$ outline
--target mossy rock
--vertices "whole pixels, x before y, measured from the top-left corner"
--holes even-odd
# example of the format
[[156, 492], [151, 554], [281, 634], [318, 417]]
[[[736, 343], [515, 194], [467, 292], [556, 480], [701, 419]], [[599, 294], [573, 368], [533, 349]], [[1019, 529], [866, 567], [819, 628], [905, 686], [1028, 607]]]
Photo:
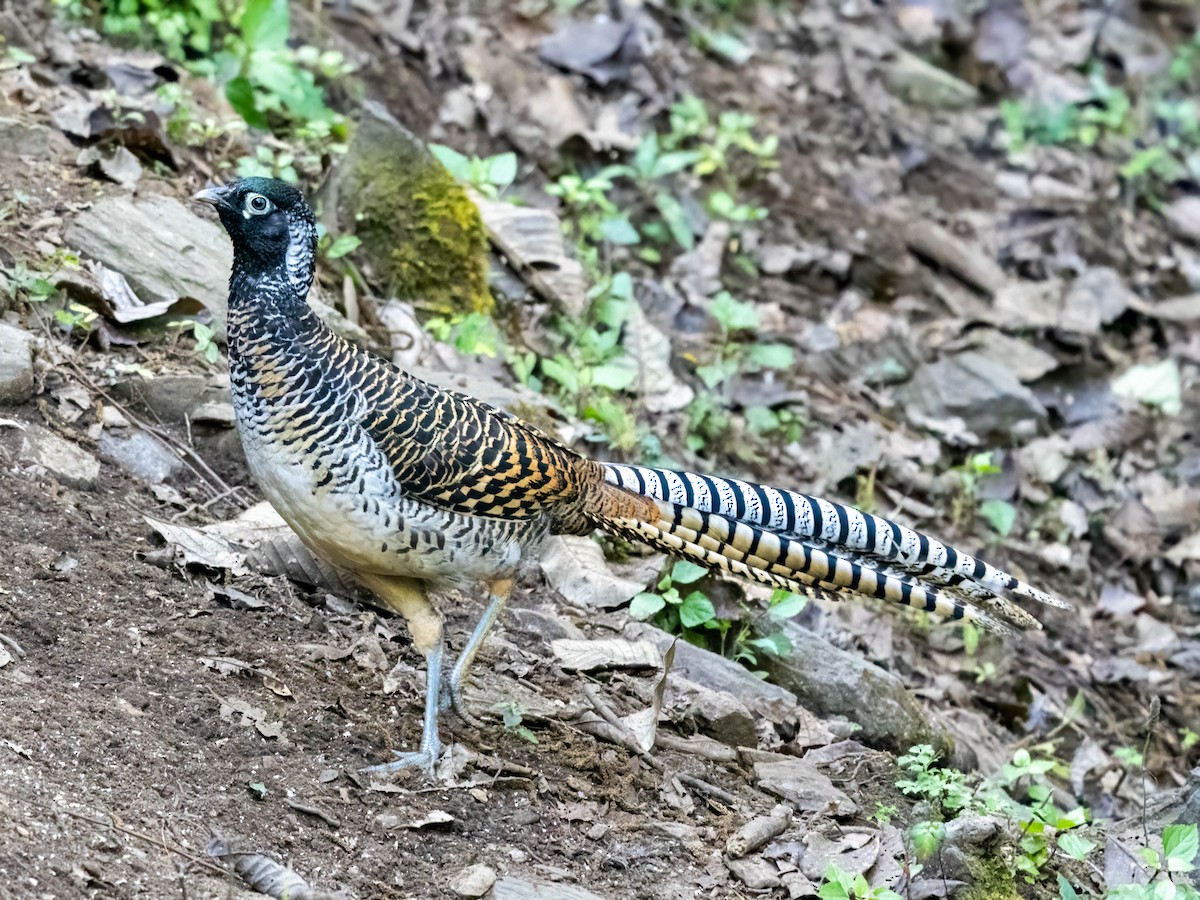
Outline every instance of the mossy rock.
[[363, 242], [357, 255], [368, 264], [378, 285], [396, 298], [426, 305], [446, 314], [490, 312], [494, 303], [488, 288], [488, 239], [478, 209], [463, 189], [420, 141], [376, 103], [366, 103], [347, 154], [323, 195], [327, 205], [336, 211], [338, 233], [353, 233]]

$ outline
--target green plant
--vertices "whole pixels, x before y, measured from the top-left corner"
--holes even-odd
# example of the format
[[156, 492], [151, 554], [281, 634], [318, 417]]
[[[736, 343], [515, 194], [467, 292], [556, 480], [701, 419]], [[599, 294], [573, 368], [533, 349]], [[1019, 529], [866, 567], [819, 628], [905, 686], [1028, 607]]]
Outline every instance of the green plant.
[[974, 791], [966, 785], [963, 773], [958, 770], [934, 766], [939, 756], [931, 745], [917, 745], [897, 759], [897, 764], [907, 777], [896, 781], [895, 786], [906, 795], [919, 797], [928, 802], [939, 819], [951, 818], [970, 806], [974, 798]]
[[488, 314], [480, 312], [447, 317], [437, 316], [425, 321], [424, 328], [439, 341], [452, 344], [459, 352], [470, 355], [497, 356], [500, 350], [501, 337], [494, 321]]
[[215, 341], [215, 332], [211, 327], [197, 320], [182, 320], [168, 323], [168, 327], [177, 329], [181, 331], [190, 330], [195, 342], [195, 352], [203, 357], [208, 363], [215, 364], [219, 359], [219, 349]]
[[[987, 810], [1004, 814], [1018, 826], [1020, 835], [1013, 868], [1030, 884], [1042, 878], [1045, 865], [1057, 851], [1067, 832], [1087, 824], [1088, 812], [1080, 806], [1066, 812], [1054, 803], [1054, 789], [1047, 776], [1067, 777], [1069, 771], [1062, 762], [1050, 755], [1051, 746], [1047, 744], [1033, 748], [1038, 756], [1023, 748], [1016, 751], [1012, 758], [981, 792], [980, 803]], [[1067, 841], [1066, 851], [1077, 854], [1084, 845], [1077, 834]]]
[[515, 153], [507, 152], [483, 158], [473, 156], [468, 157], [447, 146], [438, 144], [429, 144], [429, 149], [456, 180], [471, 186], [485, 196], [494, 198], [513, 183], [517, 175], [518, 161]]
[[1190, 884], [1183, 881], [1175, 882], [1174, 876], [1187, 874], [1195, 870], [1197, 857], [1200, 852], [1200, 837], [1196, 823], [1167, 825], [1162, 832], [1162, 851], [1148, 846], [1141, 848], [1143, 861], [1151, 874], [1149, 882], [1145, 884], [1124, 885], [1111, 887], [1108, 894], [1109, 900], [1200, 900], [1200, 892]]
[[[343, 151], [347, 129], [345, 120], [327, 105], [322, 83], [337, 80], [352, 71], [343, 56], [335, 51], [321, 51], [311, 46], [289, 47], [291, 21], [287, 0], [99, 0], [99, 25], [106, 34], [132, 36], [157, 47], [195, 73], [212, 79], [222, 86], [232, 107], [251, 126], [291, 136], [326, 153]], [[218, 130], [223, 126], [202, 126], [189, 137], [198, 138], [205, 129]]]
[[853, 875], [841, 869], [831, 861], [827, 866], [822, 884], [818, 891], [818, 896], [824, 900], [903, 900], [900, 894], [886, 887], [871, 888], [863, 874]]
[[504, 729], [531, 744], [539, 744], [538, 739], [531, 729], [523, 724], [523, 708], [515, 701], [508, 701], [497, 706], [497, 711], [501, 713]]

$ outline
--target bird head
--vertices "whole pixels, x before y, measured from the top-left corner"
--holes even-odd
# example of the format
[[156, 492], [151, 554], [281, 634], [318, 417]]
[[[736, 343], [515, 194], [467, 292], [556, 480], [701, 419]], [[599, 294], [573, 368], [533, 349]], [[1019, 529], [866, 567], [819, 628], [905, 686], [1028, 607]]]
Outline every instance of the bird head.
[[268, 274], [284, 275], [302, 298], [306, 296], [314, 277], [317, 236], [315, 216], [302, 195], [295, 187], [276, 179], [252, 177], [235, 180], [226, 185], [207, 188], [196, 193], [193, 199], [212, 204], [231, 239], [234, 251], [234, 275], [242, 274], [252, 277]]

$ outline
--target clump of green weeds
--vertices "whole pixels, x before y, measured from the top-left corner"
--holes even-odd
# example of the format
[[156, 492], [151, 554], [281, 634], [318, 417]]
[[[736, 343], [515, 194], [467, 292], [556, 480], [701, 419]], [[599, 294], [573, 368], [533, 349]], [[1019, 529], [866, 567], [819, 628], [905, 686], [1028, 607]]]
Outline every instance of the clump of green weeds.
[[[709, 594], [695, 585], [710, 574], [707, 568], [686, 560], [672, 562], [669, 569], [662, 574], [653, 591], [642, 592], [635, 596], [630, 606], [630, 615], [637, 619], [650, 621], [667, 632], [680, 635], [690, 643], [709, 649], [746, 666], [758, 674], [759, 655], [784, 656], [791, 652], [791, 644], [781, 630], [757, 636], [745, 615], [737, 619], [719, 616]], [[768, 616], [780, 623], [797, 615], [807, 602], [804, 597], [777, 589], [768, 602]]]

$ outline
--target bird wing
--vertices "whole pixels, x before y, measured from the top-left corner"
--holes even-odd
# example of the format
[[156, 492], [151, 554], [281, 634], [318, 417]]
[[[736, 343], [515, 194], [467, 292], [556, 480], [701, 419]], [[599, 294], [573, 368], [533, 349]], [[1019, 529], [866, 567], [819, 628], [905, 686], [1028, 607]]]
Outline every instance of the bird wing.
[[[385, 454], [404, 493], [445, 510], [487, 517], [520, 519], [557, 514], [579, 497], [587, 477], [588, 462], [565, 446], [514, 417], [473, 398], [432, 385], [379, 363], [362, 388], [368, 410], [361, 423]], [[591, 478], [603, 480], [598, 470]]]

